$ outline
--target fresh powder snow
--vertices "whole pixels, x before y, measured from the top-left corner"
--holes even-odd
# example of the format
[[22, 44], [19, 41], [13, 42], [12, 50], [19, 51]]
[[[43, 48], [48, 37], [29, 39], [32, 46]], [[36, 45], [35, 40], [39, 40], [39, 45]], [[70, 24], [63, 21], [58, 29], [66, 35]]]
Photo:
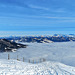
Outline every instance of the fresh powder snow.
[[42, 63], [36, 64], [27, 63], [15, 60], [0, 60], [0, 75], [75, 75], [75, 68], [70, 66], [67, 66], [63, 64], [56, 62], [47, 61]]

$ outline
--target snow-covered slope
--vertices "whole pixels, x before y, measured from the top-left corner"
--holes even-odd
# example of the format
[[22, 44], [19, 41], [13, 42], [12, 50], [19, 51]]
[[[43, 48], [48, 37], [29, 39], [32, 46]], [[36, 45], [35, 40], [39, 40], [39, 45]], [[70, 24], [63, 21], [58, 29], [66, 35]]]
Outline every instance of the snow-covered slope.
[[49, 61], [38, 64], [32, 64], [19, 61], [15, 60], [0, 60], [0, 75], [75, 75], [75, 68], [73, 67], [67, 66], [63, 64], [57, 62], [53, 62]]

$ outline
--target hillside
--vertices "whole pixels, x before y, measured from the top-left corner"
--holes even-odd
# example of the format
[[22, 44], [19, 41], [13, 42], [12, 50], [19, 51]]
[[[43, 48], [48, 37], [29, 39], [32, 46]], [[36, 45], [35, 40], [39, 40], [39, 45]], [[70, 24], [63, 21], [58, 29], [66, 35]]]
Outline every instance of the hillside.
[[70, 66], [65, 65], [57, 62], [53, 62], [49, 61], [38, 64], [34, 64], [26, 63], [20, 61], [12, 60], [0, 60], [0, 75], [75, 75], [75, 68]]
[[19, 48], [26, 48], [27, 45], [25, 45], [13, 42], [9, 41], [5, 39], [0, 39], [0, 52], [13, 51]]

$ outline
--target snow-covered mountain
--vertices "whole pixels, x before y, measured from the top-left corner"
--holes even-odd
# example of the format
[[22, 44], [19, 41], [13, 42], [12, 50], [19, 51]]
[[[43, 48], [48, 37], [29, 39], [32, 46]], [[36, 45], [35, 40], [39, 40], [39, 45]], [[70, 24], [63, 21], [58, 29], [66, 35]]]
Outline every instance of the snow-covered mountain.
[[64, 42], [71, 41], [75, 41], [75, 35], [70, 34], [70, 35], [56, 34], [52, 35], [54, 36], [47, 35], [49, 36], [44, 35], [46, 36], [21, 36], [23, 37], [19, 36], [10, 37], [6, 38], [11, 41], [20, 42], [34, 42], [41, 43], [45, 43], [58, 42]]
[[[27, 48], [21, 48], [19, 49], [15, 52], [6, 52], [0, 53], [0, 75], [75, 75], [75, 59], [74, 61], [75, 57], [75, 42], [71, 42], [73, 41], [69, 42], [62, 42], [58, 43], [60, 42], [46, 43], [27, 43], [19, 42], [22, 44], [26, 44], [28, 45]], [[40, 63], [40, 59], [45, 59], [45, 61], [41, 61]], [[8, 58], [8, 53], [9, 55], [9, 61]], [[23, 59], [24, 57], [24, 61], [23, 63]], [[17, 59], [20, 61], [15, 60]], [[30, 59], [30, 63], [29, 61]], [[61, 64], [62, 63], [64, 64]], [[64, 65], [65, 64], [67, 65]]]
[[35, 64], [27, 63], [15, 60], [0, 60], [0, 75], [75, 75], [75, 67], [68, 66], [57, 62], [53, 62], [49, 61], [38, 64]]

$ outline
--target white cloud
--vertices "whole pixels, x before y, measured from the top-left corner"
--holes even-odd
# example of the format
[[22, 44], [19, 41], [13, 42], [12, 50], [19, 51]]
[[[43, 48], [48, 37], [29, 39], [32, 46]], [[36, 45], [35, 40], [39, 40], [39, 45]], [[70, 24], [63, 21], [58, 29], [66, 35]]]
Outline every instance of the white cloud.
[[38, 9], [45, 10], [49, 10], [49, 8], [38, 6], [30, 4], [29, 7], [31, 8]]
[[46, 16], [46, 18], [50, 18], [59, 19], [71, 19], [72, 20], [73, 19], [74, 21], [75, 17], [50, 17]]
[[61, 13], [66, 12], [64, 8], [59, 8], [55, 10], [54, 11], [54, 12], [58, 12]]

